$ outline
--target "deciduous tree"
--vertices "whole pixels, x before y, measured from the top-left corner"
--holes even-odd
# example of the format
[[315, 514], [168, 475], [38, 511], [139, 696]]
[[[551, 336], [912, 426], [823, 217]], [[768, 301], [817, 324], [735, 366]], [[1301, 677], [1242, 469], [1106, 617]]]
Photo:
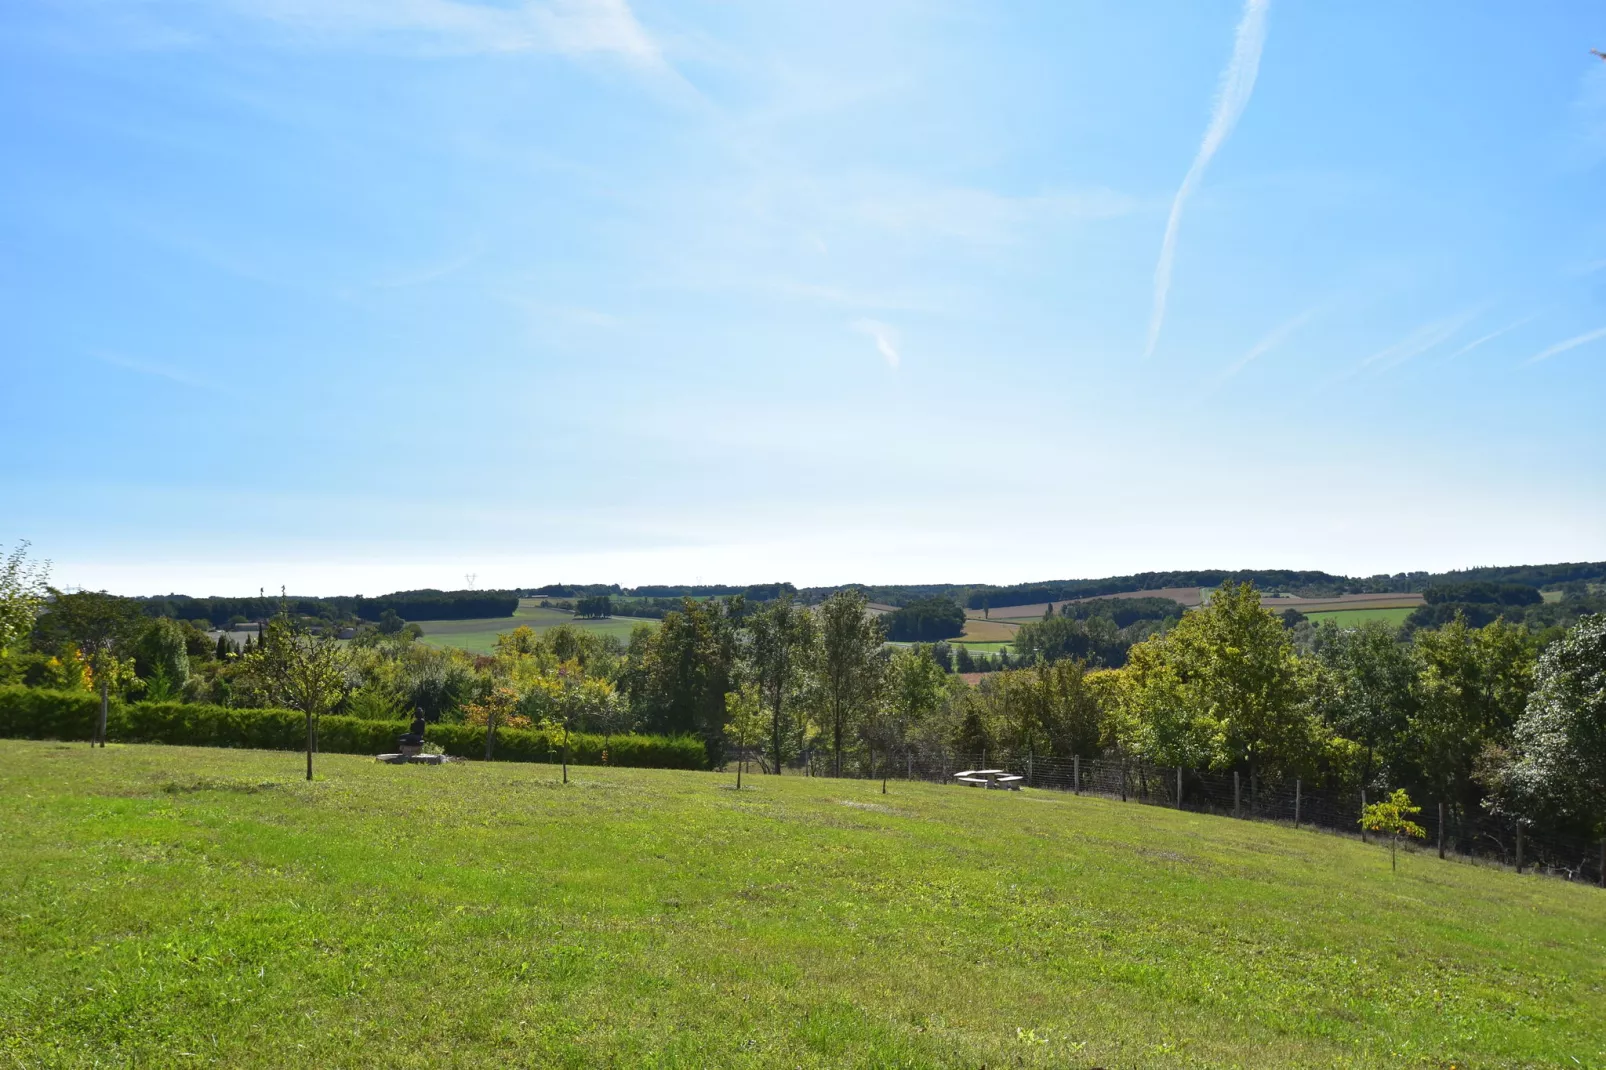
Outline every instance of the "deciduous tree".
[[1425, 830], [1410, 819], [1420, 813], [1422, 807], [1414, 805], [1404, 789], [1395, 789], [1387, 799], [1368, 805], [1364, 810], [1358, 822], [1365, 830], [1390, 836], [1391, 870], [1397, 869], [1396, 858], [1396, 849], [1400, 837], [1425, 838]]
[[1563, 638], [1551, 644], [1539, 658], [1535, 674], [1535, 687], [1513, 731], [1512, 748], [1515, 754], [1507, 783], [1517, 809], [1528, 809], [1530, 815], [1545, 810], [1590, 824], [1598, 835], [1606, 835], [1606, 616], [1584, 616]]
[[4, 657], [14, 645], [32, 631], [38, 611], [44, 602], [49, 570], [48, 563], [30, 561], [28, 555], [29, 544], [24, 540], [0, 560], [0, 657]]
[[100, 698], [100, 708], [91, 745], [105, 746], [110, 692], [120, 680], [133, 678], [129, 657], [145, 622], [134, 602], [104, 592], [84, 591], [69, 593], [52, 588], [50, 610], [40, 622], [42, 632], [72, 642], [87, 662]]
[[813, 614], [794, 604], [789, 594], [783, 594], [744, 619], [743, 625], [747, 638], [747, 655], [759, 702], [768, 712], [768, 743], [770, 771], [779, 776], [786, 760], [793, 756], [800, 736], [798, 719], [788, 708], [802, 683], [815, 646], [816, 634]]
[[313, 757], [317, 744], [317, 730], [319, 719], [338, 705], [351, 687], [348, 650], [328, 631], [314, 635], [298, 620], [282, 613], [269, 622], [259, 646], [242, 660], [247, 660], [247, 672], [253, 677], [270, 700], [305, 714], [307, 730], [306, 779], [313, 780]]
[[834, 775], [841, 776], [843, 743], [855, 726], [867, 713], [879, 687], [883, 663], [880, 657], [883, 633], [880, 621], [869, 613], [867, 600], [862, 592], [850, 588], [835, 592], [819, 608], [820, 636], [818, 662], [820, 718], [824, 730], [831, 739]]

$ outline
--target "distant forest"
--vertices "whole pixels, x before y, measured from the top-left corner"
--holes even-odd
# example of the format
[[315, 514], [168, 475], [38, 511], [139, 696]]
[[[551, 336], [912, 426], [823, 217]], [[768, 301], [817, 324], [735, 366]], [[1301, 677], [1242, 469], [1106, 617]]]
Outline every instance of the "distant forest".
[[[1606, 561], [1596, 562], [1484, 567], [1440, 573], [1412, 572], [1357, 578], [1316, 571], [1268, 570], [1203, 570], [1142, 573], [1108, 578], [1042, 581], [1005, 586], [979, 584], [843, 585], [860, 590], [872, 601], [900, 607], [931, 597], [949, 597], [974, 610], [1083, 598], [1091, 598], [1174, 587], [1216, 587], [1229, 582], [1250, 582], [1265, 593], [1277, 592], [1306, 597], [1324, 597], [1352, 593], [1419, 593], [1436, 586], [1508, 584], [1537, 589], [1606, 581]], [[800, 597], [807, 602], [819, 602], [841, 587], [804, 588]]]
[[[888, 620], [890, 631], [928, 641], [953, 636], [962, 625], [943, 620], [937, 604], [948, 601], [975, 611], [1072, 599], [1092, 599], [1174, 587], [1218, 587], [1225, 583], [1252, 583], [1260, 590], [1315, 598], [1351, 593], [1423, 593], [1426, 603], [1407, 620], [1407, 629], [1439, 627], [1461, 612], [1475, 627], [1499, 617], [1541, 628], [1569, 622], [1578, 611], [1591, 612], [1603, 596], [1588, 588], [1606, 582], [1606, 561], [1474, 568], [1441, 573], [1413, 572], [1358, 578], [1313, 571], [1275, 570], [1208, 570], [1153, 572], [1095, 579], [1045, 581], [1005, 586], [975, 584], [847, 585], [799, 589], [785, 582], [750, 585], [652, 585], [628, 588], [615, 584], [554, 584], [529, 589], [489, 591], [406, 590], [376, 597], [193, 597], [175, 594], [137, 599], [146, 615], [192, 621], [204, 619], [215, 627], [272, 617], [283, 603], [294, 615], [335, 620], [378, 621], [388, 610], [404, 620], [462, 620], [513, 616], [521, 596], [555, 600], [559, 607], [572, 609], [579, 600], [607, 598], [611, 615], [660, 619], [681, 606], [681, 600], [739, 596], [757, 604], [791, 594], [804, 604], [817, 604], [839, 590], [856, 589], [872, 602], [914, 610]], [[1094, 612], [1124, 630], [1144, 611], [1129, 606], [1126, 610], [1100, 608]], [[1564, 591], [1568, 610], [1542, 598], [1541, 590]]]
[[197, 597], [170, 595], [134, 599], [147, 616], [193, 621], [203, 619], [219, 629], [238, 622], [265, 620], [280, 612], [281, 605], [294, 615], [335, 620], [355, 619], [378, 622], [388, 610], [404, 620], [461, 620], [512, 616], [519, 603], [517, 591], [443, 591], [428, 589], [399, 592], [366, 599], [360, 596], [304, 597]]

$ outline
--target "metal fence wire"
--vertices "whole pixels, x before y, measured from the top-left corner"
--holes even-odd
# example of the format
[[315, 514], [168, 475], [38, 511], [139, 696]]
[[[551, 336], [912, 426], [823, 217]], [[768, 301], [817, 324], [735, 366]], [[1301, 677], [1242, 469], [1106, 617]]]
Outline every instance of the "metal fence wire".
[[[960, 754], [952, 751], [910, 751], [868, 761], [861, 756], [842, 767], [843, 778], [927, 781], [967, 788], [953, 779], [957, 771], [1001, 767], [1024, 777], [1025, 786], [1249, 820], [1277, 822], [1375, 840], [1358, 825], [1365, 804], [1382, 796], [1312, 789], [1298, 779], [1255, 777], [1100, 758], [1054, 758], [1006, 753]], [[1436, 852], [1440, 857], [1501, 865], [1606, 887], [1606, 841], [1567, 835], [1496, 815], [1458, 813], [1455, 808], [1428, 801], [1417, 819], [1427, 834], [1412, 849]], [[831, 761], [817, 751], [801, 760], [797, 771], [817, 776], [831, 776]], [[753, 762], [763, 761], [756, 750], [747, 756]]]

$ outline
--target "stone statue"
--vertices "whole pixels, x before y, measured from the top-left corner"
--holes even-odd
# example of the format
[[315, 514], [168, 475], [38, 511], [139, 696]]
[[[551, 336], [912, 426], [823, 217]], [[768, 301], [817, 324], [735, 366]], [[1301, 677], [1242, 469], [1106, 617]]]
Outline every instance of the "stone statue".
[[398, 737], [398, 750], [404, 755], [415, 755], [421, 752], [427, 724], [421, 708], [415, 708], [415, 717], [410, 727], [409, 732]]

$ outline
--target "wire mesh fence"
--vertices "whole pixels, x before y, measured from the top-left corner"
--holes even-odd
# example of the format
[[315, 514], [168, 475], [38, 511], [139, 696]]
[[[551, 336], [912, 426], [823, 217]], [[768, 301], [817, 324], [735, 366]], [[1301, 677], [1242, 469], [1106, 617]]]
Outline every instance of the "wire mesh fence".
[[[1359, 821], [1364, 806], [1379, 799], [1381, 793], [1339, 792], [1312, 787], [1297, 779], [1214, 772], [1100, 758], [1054, 758], [1006, 753], [964, 754], [940, 750], [911, 751], [868, 759], [861, 754], [841, 768], [843, 778], [923, 781], [970, 787], [955, 780], [955, 774], [967, 770], [1001, 769], [1022, 777], [1020, 785], [1249, 820], [1271, 821], [1375, 840], [1377, 835], [1362, 833]], [[1467, 814], [1454, 807], [1425, 800], [1417, 820], [1427, 834], [1408, 848], [1433, 852], [1444, 858], [1498, 865], [1606, 886], [1606, 841], [1567, 834], [1491, 814]], [[814, 776], [833, 776], [832, 761], [816, 752], [804, 757], [797, 771]]]

